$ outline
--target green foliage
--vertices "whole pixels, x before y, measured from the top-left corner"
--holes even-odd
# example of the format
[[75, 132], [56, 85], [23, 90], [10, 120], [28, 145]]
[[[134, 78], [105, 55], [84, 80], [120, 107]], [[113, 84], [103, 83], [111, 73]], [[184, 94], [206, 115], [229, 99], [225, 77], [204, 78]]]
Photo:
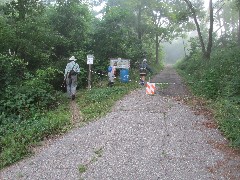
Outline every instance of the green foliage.
[[211, 59], [208, 61], [203, 61], [200, 55], [194, 54], [190, 57], [177, 65], [180, 72], [185, 78], [191, 87], [194, 93], [207, 98], [211, 99], [215, 101], [216, 116], [218, 120], [220, 128], [229, 139], [232, 145], [236, 146], [240, 146], [240, 135], [239, 131], [240, 123], [240, 116], [239, 112], [240, 102], [240, 60], [239, 62], [240, 52], [239, 47], [231, 47], [231, 49], [216, 49], [213, 53]]
[[19, 84], [24, 77], [24, 73], [26, 72], [26, 64], [21, 60], [17, 58], [7, 56], [0, 54], [0, 73], [1, 71], [0, 82], [1, 86], [0, 87], [0, 98], [3, 94], [4, 89], [9, 85], [18, 84]]
[[22, 81], [21, 85], [17, 84], [8, 85], [5, 89], [1, 100], [0, 109], [6, 114], [10, 116], [15, 116], [22, 120], [23, 120], [30, 117], [35, 113], [47, 110], [56, 106], [58, 94], [55, 92], [52, 86], [45, 80], [49, 80], [49, 78], [45, 76], [44, 75], [43, 71], [38, 71], [36, 76], [35, 77], [30, 75], [31, 74], [27, 74], [26, 78], [28, 78], [26, 80]]
[[124, 95], [128, 93], [131, 89], [138, 87], [138, 83], [134, 82], [125, 84], [117, 82], [116, 82], [112, 88], [104, 87], [99, 88], [95, 88], [81, 92], [81, 96], [78, 101], [78, 105], [80, 106], [81, 112], [83, 115], [84, 121], [88, 121], [92, 119], [101, 117], [111, 110], [112, 105]]
[[[31, 153], [31, 147], [36, 145], [42, 140], [46, 137], [65, 131], [68, 124], [70, 124], [70, 119], [69, 110], [66, 106], [66, 104], [62, 104], [58, 110], [52, 111], [46, 113], [36, 114], [30, 118], [23, 120], [25, 121], [18, 122], [15, 118], [10, 121], [12, 122], [5, 123], [0, 125], [0, 169], [17, 161], [21, 159], [30, 153]], [[0, 118], [4, 118], [1, 114]]]
[[240, 75], [239, 77], [240, 71], [240, 63], [238, 59], [240, 52], [238, 47], [236, 47], [231, 50], [227, 50], [217, 51], [213, 52], [210, 62], [201, 61], [201, 54], [193, 54], [190, 59], [187, 59], [179, 65], [179, 69], [184, 71], [188, 78], [189, 79], [194, 78], [193, 90], [197, 93], [205, 96], [208, 98], [216, 99], [219, 97], [232, 97], [240, 94], [239, 87], [240, 87], [239, 83]]
[[26, 18], [35, 16], [39, 15], [43, 12], [44, 8], [44, 7], [40, 1], [24, 0], [25, 1], [20, 0], [14, 1], [14, 0], [7, 3], [4, 9], [4, 13], [7, 15], [11, 15], [15, 20], [20, 21], [25, 20]]
[[81, 165], [83, 164], [79, 165], [78, 170], [79, 170], [79, 174], [80, 172], [81, 174], [87, 171], [87, 166], [85, 165]]
[[34, 71], [40, 68], [47, 67], [49, 67], [51, 61], [56, 60], [55, 50], [58, 45], [60, 44], [64, 44], [65, 39], [60, 36], [60, 35], [53, 31], [52, 27], [49, 27], [48, 21], [46, 17], [42, 16], [43, 17], [37, 17], [34, 19], [30, 19], [25, 21], [25, 23], [19, 22], [16, 24], [17, 28], [16, 32], [17, 34], [21, 34], [22, 35], [18, 37], [16, 45], [14, 47], [18, 56], [25, 60], [25, 62], [28, 62], [28, 70], [30, 71]]
[[[35, 75], [22, 71], [19, 75], [23, 74], [23, 76], [16, 76], [17, 70], [25, 67], [25, 64], [19, 60], [5, 57], [4, 60], [8, 59], [7, 65], [4, 70], [10, 69], [3, 75], [4, 82], [10, 82], [3, 90], [0, 102], [0, 165], [0, 169], [7, 165], [12, 164], [27, 155], [30, 151], [29, 147], [33, 145], [49, 135], [59, 132], [64, 129], [65, 125], [70, 122], [69, 113], [66, 113], [67, 109], [64, 107], [59, 107], [61, 97], [59, 93], [55, 91], [53, 87], [50, 83], [59, 72], [58, 70], [52, 68], [48, 68], [44, 70], [38, 70]], [[9, 75], [13, 79], [7, 79]], [[58, 106], [58, 110], [52, 111]], [[11, 70], [16, 72], [10, 74]], [[19, 65], [16, 68], [15, 65]]]
[[85, 47], [88, 46], [89, 42], [90, 29], [91, 21], [92, 17], [87, 6], [80, 3], [76, 1], [66, 1], [68, 2], [59, 1], [53, 12], [49, 15], [50, 23], [54, 30], [58, 32], [59, 34], [65, 38], [66, 38], [66, 42], [63, 44], [59, 44], [56, 48], [57, 52], [61, 55], [66, 56], [71, 52], [82, 50], [85, 50]]
[[[103, 20], [96, 25], [96, 31], [94, 37], [95, 40], [94, 49], [97, 59], [100, 59], [103, 64], [105, 59], [106, 60], [110, 58], [114, 58], [119, 57], [126, 58], [130, 59], [134, 61], [142, 54], [139, 47], [139, 42], [132, 26], [134, 22], [135, 17], [131, 13], [125, 9], [121, 8], [113, 7], [108, 11]], [[101, 51], [97, 50], [101, 47]]]
[[218, 122], [220, 129], [229, 140], [231, 145], [236, 147], [240, 147], [240, 103], [240, 96], [239, 96], [235, 98], [239, 99], [238, 100], [237, 103], [233, 101], [235, 100], [222, 99], [217, 102], [215, 106], [216, 109], [218, 110], [216, 116], [218, 118]]
[[7, 53], [9, 49], [9, 48], [13, 47], [16, 42], [16, 38], [14, 30], [11, 26], [11, 25], [8, 24], [7, 19], [2, 16], [0, 16], [0, 35], [1, 33], [0, 40], [1, 44], [0, 45], [0, 53], [4, 53], [3, 52]]

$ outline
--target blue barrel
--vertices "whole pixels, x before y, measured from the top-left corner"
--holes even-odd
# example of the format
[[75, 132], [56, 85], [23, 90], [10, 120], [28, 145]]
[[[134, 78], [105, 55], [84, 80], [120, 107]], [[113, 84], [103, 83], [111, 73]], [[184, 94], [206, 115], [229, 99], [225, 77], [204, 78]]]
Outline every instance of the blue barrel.
[[130, 82], [129, 81], [129, 70], [127, 69], [121, 69], [120, 72], [120, 81], [124, 83]]

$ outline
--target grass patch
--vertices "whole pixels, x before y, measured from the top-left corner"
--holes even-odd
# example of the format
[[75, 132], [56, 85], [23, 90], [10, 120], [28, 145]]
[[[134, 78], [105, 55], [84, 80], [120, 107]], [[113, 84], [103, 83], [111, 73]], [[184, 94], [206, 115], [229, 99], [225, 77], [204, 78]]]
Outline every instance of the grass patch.
[[[83, 116], [84, 122], [87, 122], [92, 120], [93, 119], [102, 117], [106, 115], [107, 113], [111, 111], [112, 106], [125, 95], [129, 93], [130, 91], [135, 89], [140, 88], [139, 83], [139, 79], [140, 79], [138, 70], [131, 70], [130, 75], [130, 79], [128, 83], [121, 83], [117, 77], [116, 81], [113, 87], [110, 88], [106, 86], [107, 83], [102, 82], [103, 86], [95, 86], [90, 90], [82, 90], [78, 93], [81, 95], [77, 98], [77, 102]], [[163, 67], [164, 66], [160, 65], [155, 67], [154, 72], [153, 74], [148, 74], [146, 79], [158, 73]]]
[[80, 174], [81, 172], [81, 174], [87, 171], [87, 166], [82, 164], [81, 165], [80, 164], [78, 168], [79, 172]]
[[94, 151], [94, 152], [97, 156], [98, 157], [102, 157], [103, 152], [103, 148], [100, 148]]
[[87, 167], [98, 160], [98, 158], [102, 157], [103, 151], [103, 147], [100, 148], [95, 150], [94, 152], [96, 156], [93, 156], [89, 162], [88, 163], [79, 165], [78, 169], [80, 174], [81, 174], [87, 171]]
[[82, 90], [80, 93], [80, 97], [78, 97], [77, 102], [83, 116], [84, 121], [86, 122], [96, 118], [99, 118], [104, 116], [109, 112], [110, 112], [111, 108], [116, 102], [116, 101], [120, 99], [125, 95], [129, 93], [130, 91], [139, 87], [139, 85], [137, 82], [133, 82], [125, 83], [116, 82], [112, 88], [107, 87], [93, 88], [90, 90]]
[[15, 122], [3, 124], [0, 127], [0, 169], [22, 159], [32, 153], [30, 147], [38, 145], [40, 141], [47, 137], [51, 135], [62, 133], [66, 131], [70, 126], [70, 115], [69, 111], [68, 104], [64, 103], [56, 110], [52, 111], [35, 115], [34, 117], [28, 119], [21, 122]]

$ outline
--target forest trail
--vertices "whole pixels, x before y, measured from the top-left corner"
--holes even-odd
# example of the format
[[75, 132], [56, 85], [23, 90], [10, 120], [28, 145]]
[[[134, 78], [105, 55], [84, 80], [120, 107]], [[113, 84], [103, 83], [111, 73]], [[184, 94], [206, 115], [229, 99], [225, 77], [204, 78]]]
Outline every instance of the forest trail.
[[77, 101], [71, 101], [70, 103], [71, 115], [72, 113], [71, 120], [71, 124], [75, 125], [74, 126], [74, 127], [78, 127], [80, 124], [83, 118], [82, 117], [81, 112], [76, 102]]
[[[133, 91], [115, 104], [111, 112], [104, 117], [83, 127], [77, 128], [56, 140], [47, 147], [43, 149], [34, 156], [24, 160], [14, 165], [4, 169], [0, 173], [0, 180], [26, 179], [33, 180], [37, 179], [68, 180], [84, 179], [89, 180], [121, 179], [125, 180], [129, 179], [146, 180], [184, 179], [188, 180], [231, 179], [240, 179], [240, 156], [238, 151], [235, 151], [227, 146], [227, 142], [216, 128], [216, 125], [204, 108], [197, 103], [198, 108], [192, 108], [185, 104], [185, 100], [191, 98], [189, 92], [180, 77], [172, 67], [167, 66], [164, 70], [154, 77], [151, 82], [157, 82], [157, 90], [155, 95], [146, 95], [144, 88]], [[80, 115], [76, 106], [72, 103], [73, 109], [73, 122], [79, 121]]]

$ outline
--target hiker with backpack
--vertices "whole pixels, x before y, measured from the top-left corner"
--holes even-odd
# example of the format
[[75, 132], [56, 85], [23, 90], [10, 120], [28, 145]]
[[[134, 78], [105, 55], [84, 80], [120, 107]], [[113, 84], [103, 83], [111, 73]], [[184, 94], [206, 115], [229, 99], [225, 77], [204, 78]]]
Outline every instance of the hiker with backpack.
[[111, 66], [109, 66], [108, 69], [108, 78], [109, 78], [108, 82], [108, 86], [111, 87], [113, 86], [115, 77], [115, 68]]
[[148, 71], [151, 72], [152, 72], [151, 68], [150, 67], [147, 63], [147, 60], [144, 58], [142, 62], [142, 64], [141, 62], [139, 67], [140, 79], [140, 83], [138, 84], [143, 85], [145, 84], [145, 79]]
[[78, 60], [73, 56], [70, 59], [69, 57], [69, 61], [66, 66], [64, 76], [64, 80], [66, 81], [67, 91], [68, 98], [72, 98], [70, 99], [74, 100], [76, 96], [77, 80], [77, 76], [80, 72], [80, 68], [78, 64], [74, 61]]

